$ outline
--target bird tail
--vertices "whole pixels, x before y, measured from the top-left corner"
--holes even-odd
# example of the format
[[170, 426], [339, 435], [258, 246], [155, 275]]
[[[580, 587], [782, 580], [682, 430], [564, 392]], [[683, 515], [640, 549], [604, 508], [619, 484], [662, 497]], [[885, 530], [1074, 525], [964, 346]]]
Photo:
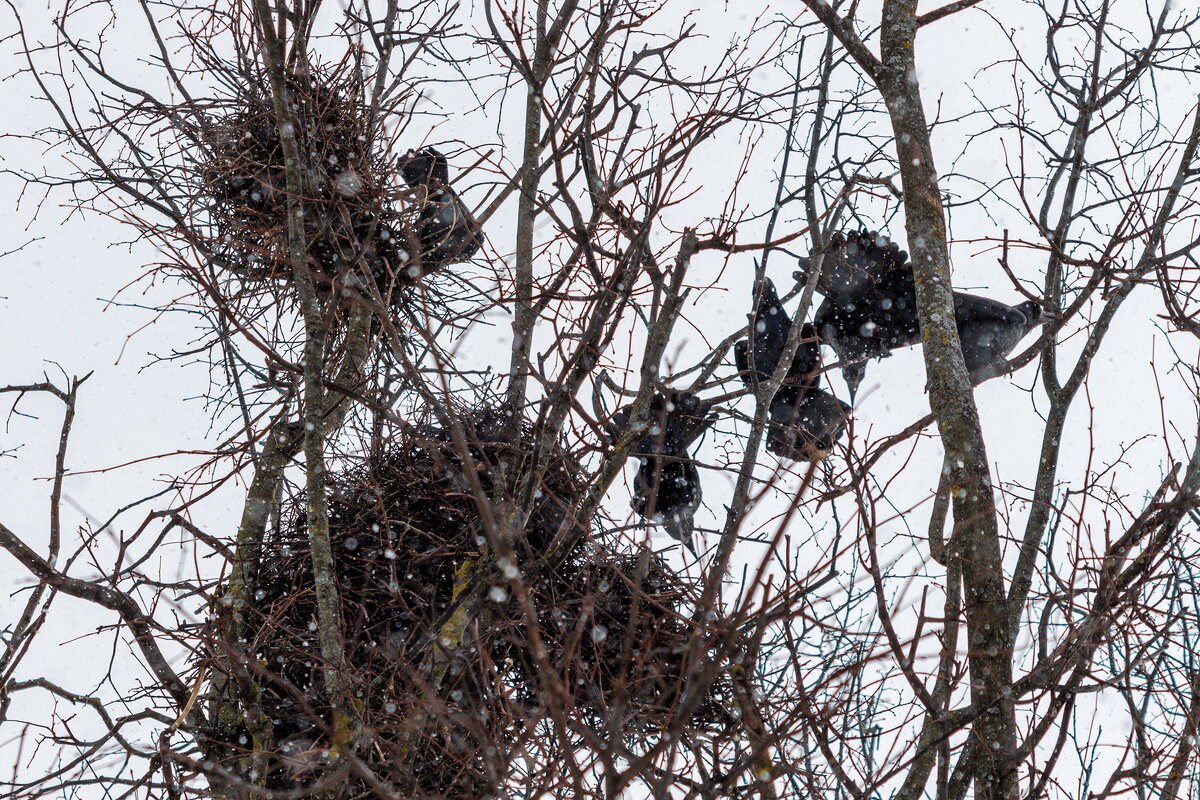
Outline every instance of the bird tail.
[[693, 532], [690, 519], [674, 513], [662, 514], [662, 525], [671, 537], [680, 541], [694, 557], [699, 557], [693, 541]]

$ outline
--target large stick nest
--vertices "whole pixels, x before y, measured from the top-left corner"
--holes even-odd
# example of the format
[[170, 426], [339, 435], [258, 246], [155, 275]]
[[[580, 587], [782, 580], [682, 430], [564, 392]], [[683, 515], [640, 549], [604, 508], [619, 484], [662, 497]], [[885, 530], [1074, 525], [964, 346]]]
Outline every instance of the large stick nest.
[[[360, 79], [327, 71], [290, 79], [286, 94], [289, 116], [300, 154], [301, 197], [307, 254], [306, 268], [319, 286], [341, 292], [358, 291], [396, 303], [404, 287], [411, 285], [438, 263], [413, 257], [421, 248], [413, 229], [422, 205], [400, 178], [399, 159], [377, 113], [371, 112]], [[219, 103], [202, 133], [196, 173], [213, 231], [211, 239], [220, 266], [247, 285], [258, 286], [291, 279], [287, 241], [287, 164], [269, 88], [264, 76], [247, 76], [247, 87], [237, 98]]]
[[[402, 435], [387, 452], [330, 480], [330, 523], [352, 691], [365, 736], [361, 756], [383, 776], [400, 781], [416, 777], [423, 792], [480, 797], [504, 782], [503, 743], [531, 734], [545, 718], [539, 699], [553, 684], [566, 688], [572, 715], [604, 737], [617, 730], [629, 745], [655, 735], [678, 721], [685, 683], [712, 662], [713, 654], [688, 617], [694, 587], [653, 553], [607, 554], [586, 536], [587, 522], [571, 519], [586, 489], [582, 467], [565, 450], [552, 453], [521, 535], [512, 544], [517, 563], [492, 559], [470, 474], [493, 500], [502, 491], [495, 479], [502, 461], [520, 475], [532, 462], [532, 430], [516, 446], [501, 441], [502, 418], [491, 411], [464, 416], [469, 459], [440, 426]], [[321, 752], [328, 728], [303, 495], [291, 502], [280, 532], [262, 547], [254, 601], [245, 619], [245, 651], [258, 670], [260, 711], [274, 722], [271, 770], [284, 784], [312, 771], [312, 754]], [[690, 731], [717, 731], [729, 726], [732, 699], [721, 669], [686, 710]], [[460, 642], [447, 641], [447, 624], [459, 600], [469, 603], [478, 596]], [[577, 543], [555, 569], [539, 561], [563, 528]], [[515, 568], [534, 611], [545, 657], [535, 653], [524, 603], [510, 580]]]

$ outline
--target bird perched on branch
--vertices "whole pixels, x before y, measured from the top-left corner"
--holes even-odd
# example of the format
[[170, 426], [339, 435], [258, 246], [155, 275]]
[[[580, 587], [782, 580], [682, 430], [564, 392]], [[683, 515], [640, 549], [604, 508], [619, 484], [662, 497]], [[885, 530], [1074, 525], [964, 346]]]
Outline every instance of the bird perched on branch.
[[766, 446], [768, 451], [780, 457], [798, 461], [821, 461], [829, 456], [838, 438], [844, 433], [852, 407], [815, 386], [794, 392], [799, 396], [780, 400], [780, 395], [789, 389], [783, 386], [770, 407]]
[[[768, 408], [767, 449], [776, 455], [794, 460], [821, 460], [827, 456], [844, 429], [851, 408], [819, 388], [820, 345], [815, 325], [804, 322], [795, 355]], [[757, 391], [758, 385], [770, 378], [780, 362], [793, 323], [780, 302], [774, 283], [764, 278], [755, 292], [755, 305], [751, 314], [748, 337], [734, 345], [735, 362], [747, 387]]]
[[[780, 362], [793, 323], [780, 301], [774, 283], [765, 277], [755, 292], [755, 305], [751, 314], [747, 339], [737, 342], [734, 347], [735, 362], [744, 382], [750, 389], [757, 389], [758, 384], [770, 378]], [[800, 341], [784, 379], [786, 385], [803, 384], [819, 365], [820, 351], [815, 326], [806, 323], [802, 328]]]
[[[828, 247], [800, 260], [800, 268], [793, 277], [806, 281], [810, 270], [820, 266], [816, 289], [826, 296], [813, 321], [820, 337], [832, 347], [844, 364], [843, 373], [853, 399], [864, 375], [866, 359], [889, 356], [892, 349], [915, 345], [921, 341], [913, 272], [906, 253], [878, 232], [862, 230], [856, 233], [834, 233]], [[1042, 318], [1038, 304], [1032, 301], [1013, 306], [979, 296], [954, 291], [955, 316], [967, 369], [975, 381], [993, 376], [1000, 363], [1016, 345]]]
[[865, 373], [865, 359], [888, 356], [892, 349], [916, 344], [921, 338], [916, 310], [913, 273], [905, 252], [880, 234], [863, 230], [857, 233], [835, 233], [826, 248], [800, 260], [800, 269], [794, 274], [797, 280], [806, 281], [809, 270], [820, 266], [816, 289], [826, 297], [814, 317], [814, 324], [822, 341], [829, 344], [844, 364], [843, 373], [853, 399]]
[[[670, 536], [681, 542], [696, 556], [692, 536], [694, 515], [702, 500], [702, 491], [698, 469], [686, 450], [715, 422], [715, 416], [708, 415], [713, 403], [686, 392], [669, 390], [652, 396], [645, 423], [632, 432], [636, 435], [631, 452], [641, 462], [634, 480], [633, 510], [640, 516], [653, 524], [661, 524]], [[624, 407], [614, 414], [610, 424], [609, 433], [614, 442], [619, 441], [631, 426], [631, 407]]]
[[983, 380], [998, 375], [1000, 366], [1022, 338], [1045, 319], [1039, 303], [1032, 301], [1026, 301], [1015, 306], [1010, 306], [999, 301], [955, 291], [954, 298], [956, 321], [966, 367], [973, 380]]
[[400, 163], [401, 174], [410, 187], [418, 191], [421, 207], [416, 220], [416, 235], [419, 259], [410, 269], [422, 274], [434, 271], [450, 264], [468, 259], [478, 251], [482, 244], [483, 238], [477, 222], [450, 185], [448, 164], [444, 155], [431, 147], [409, 152]]

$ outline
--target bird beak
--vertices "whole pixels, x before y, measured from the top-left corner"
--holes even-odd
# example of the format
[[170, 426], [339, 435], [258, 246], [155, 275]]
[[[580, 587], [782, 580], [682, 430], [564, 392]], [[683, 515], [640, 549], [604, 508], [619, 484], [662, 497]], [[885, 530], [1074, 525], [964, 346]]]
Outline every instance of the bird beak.
[[847, 385], [851, 402], [853, 404], [858, 390], [865, 375], [866, 363], [861, 361], [843, 368], [843, 376]]

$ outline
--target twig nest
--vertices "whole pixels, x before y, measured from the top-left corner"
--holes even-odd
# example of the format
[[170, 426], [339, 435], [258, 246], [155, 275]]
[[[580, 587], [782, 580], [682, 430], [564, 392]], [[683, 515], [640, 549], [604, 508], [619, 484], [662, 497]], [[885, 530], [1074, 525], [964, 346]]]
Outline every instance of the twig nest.
[[[676, 716], [696, 666], [713, 663], [708, 643], [695, 643], [687, 609], [693, 587], [655, 555], [605, 555], [583, 535], [591, 522], [573, 519], [587, 488], [582, 467], [571, 452], [553, 450], [530, 502], [523, 530], [511, 543], [516, 559], [492, 556], [476, 487], [489, 499], [506, 493], [498, 484], [501, 462], [515, 475], [528, 474], [534, 450], [534, 429], [525, 425], [516, 444], [503, 438], [509, 427], [500, 413], [485, 408], [462, 415], [466, 454], [439, 425], [404, 434], [385, 453], [331, 479], [328, 492], [330, 527], [349, 675], [345, 677], [370, 745], [359, 754], [382, 776], [418, 775], [423, 792], [481, 797], [503, 781], [503, 770], [487, 756], [539, 718], [543, 664], [534, 654], [522, 594], [532, 602], [549, 665], [574, 692], [573, 713], [599, 730], [609, 731], [611, 714], [620, 709], [617, 730], [632, 741], [664, 730]], [[259, 710], [271, 720], [270, 769], [273, 787], [295, 784], [297, 766], [320, 773], [323, 764], [312, 756], [327, 741], [328, 719], [306, 519], [306, 499], [302, 494], [288, 504], [280, 530], [261, 547], [253, 603], [245, 605], [243, 650], [253, 665]], [[691, 730], [727, 726], [729, 694], [717, 668], [709, 688], [689, 710]], [[574, 546], [553, 568], [541, 561], [562, 529]], [[414, 720], [429, 720], [436, 734], [413, 740]], [[450, 623], [461, 603], [470, 603], [464, 629]], [[231, 650], [216, 638], [209, 646], [214, 654]]]
[[[655, 554], [607, 554], [591, 552], [588, 557], [570, 561], [531, 586], [538, 610], [540, 633], [550, 659], [573, 694], [573, 701], [581, 720], [603, 735], [618, 730], [631, 748], [665, 730], [683, 714], [684, 687], [694, 678], [693, 691], [702, 686], [694, 707], [687, 710], [687, 727], [695, 733], [721, 731], [731, 724], [732, 693], [720, 661], [715, 655], [716, 637], [694, 641], [694, 626], [690, 619], [695, 586]], [[528, 631], [518, 623], [507, 636], [512, 646], [502, 651], [521, 664], [519, 690], [526, 701], [535, 704], [539, 686], [527, 646]]]
[[[433, 271], [429, 266], [413, 270], [418, 219], [424, 209], [398, 181], [397, 159], [390, 154], [390, 145], [362, 98], [364, 89], [355, 78], [292, 78], [288, 92], [290, 134], [294, 135], [300, 155], [295, 170], [310, 271], [318, 285], [327, 289], [348, 274], [371, 280], [382, 297], [397, 299], [397, 290]], [[212, 241], [219, 265], [243, 281], [258, 283], [291, 278], [288, 238], [288, 168], [281, 135], [265, 79], [225, 106], [202, 136], [203, 145], [199, 153], [199, 186], [213, 231]]]

